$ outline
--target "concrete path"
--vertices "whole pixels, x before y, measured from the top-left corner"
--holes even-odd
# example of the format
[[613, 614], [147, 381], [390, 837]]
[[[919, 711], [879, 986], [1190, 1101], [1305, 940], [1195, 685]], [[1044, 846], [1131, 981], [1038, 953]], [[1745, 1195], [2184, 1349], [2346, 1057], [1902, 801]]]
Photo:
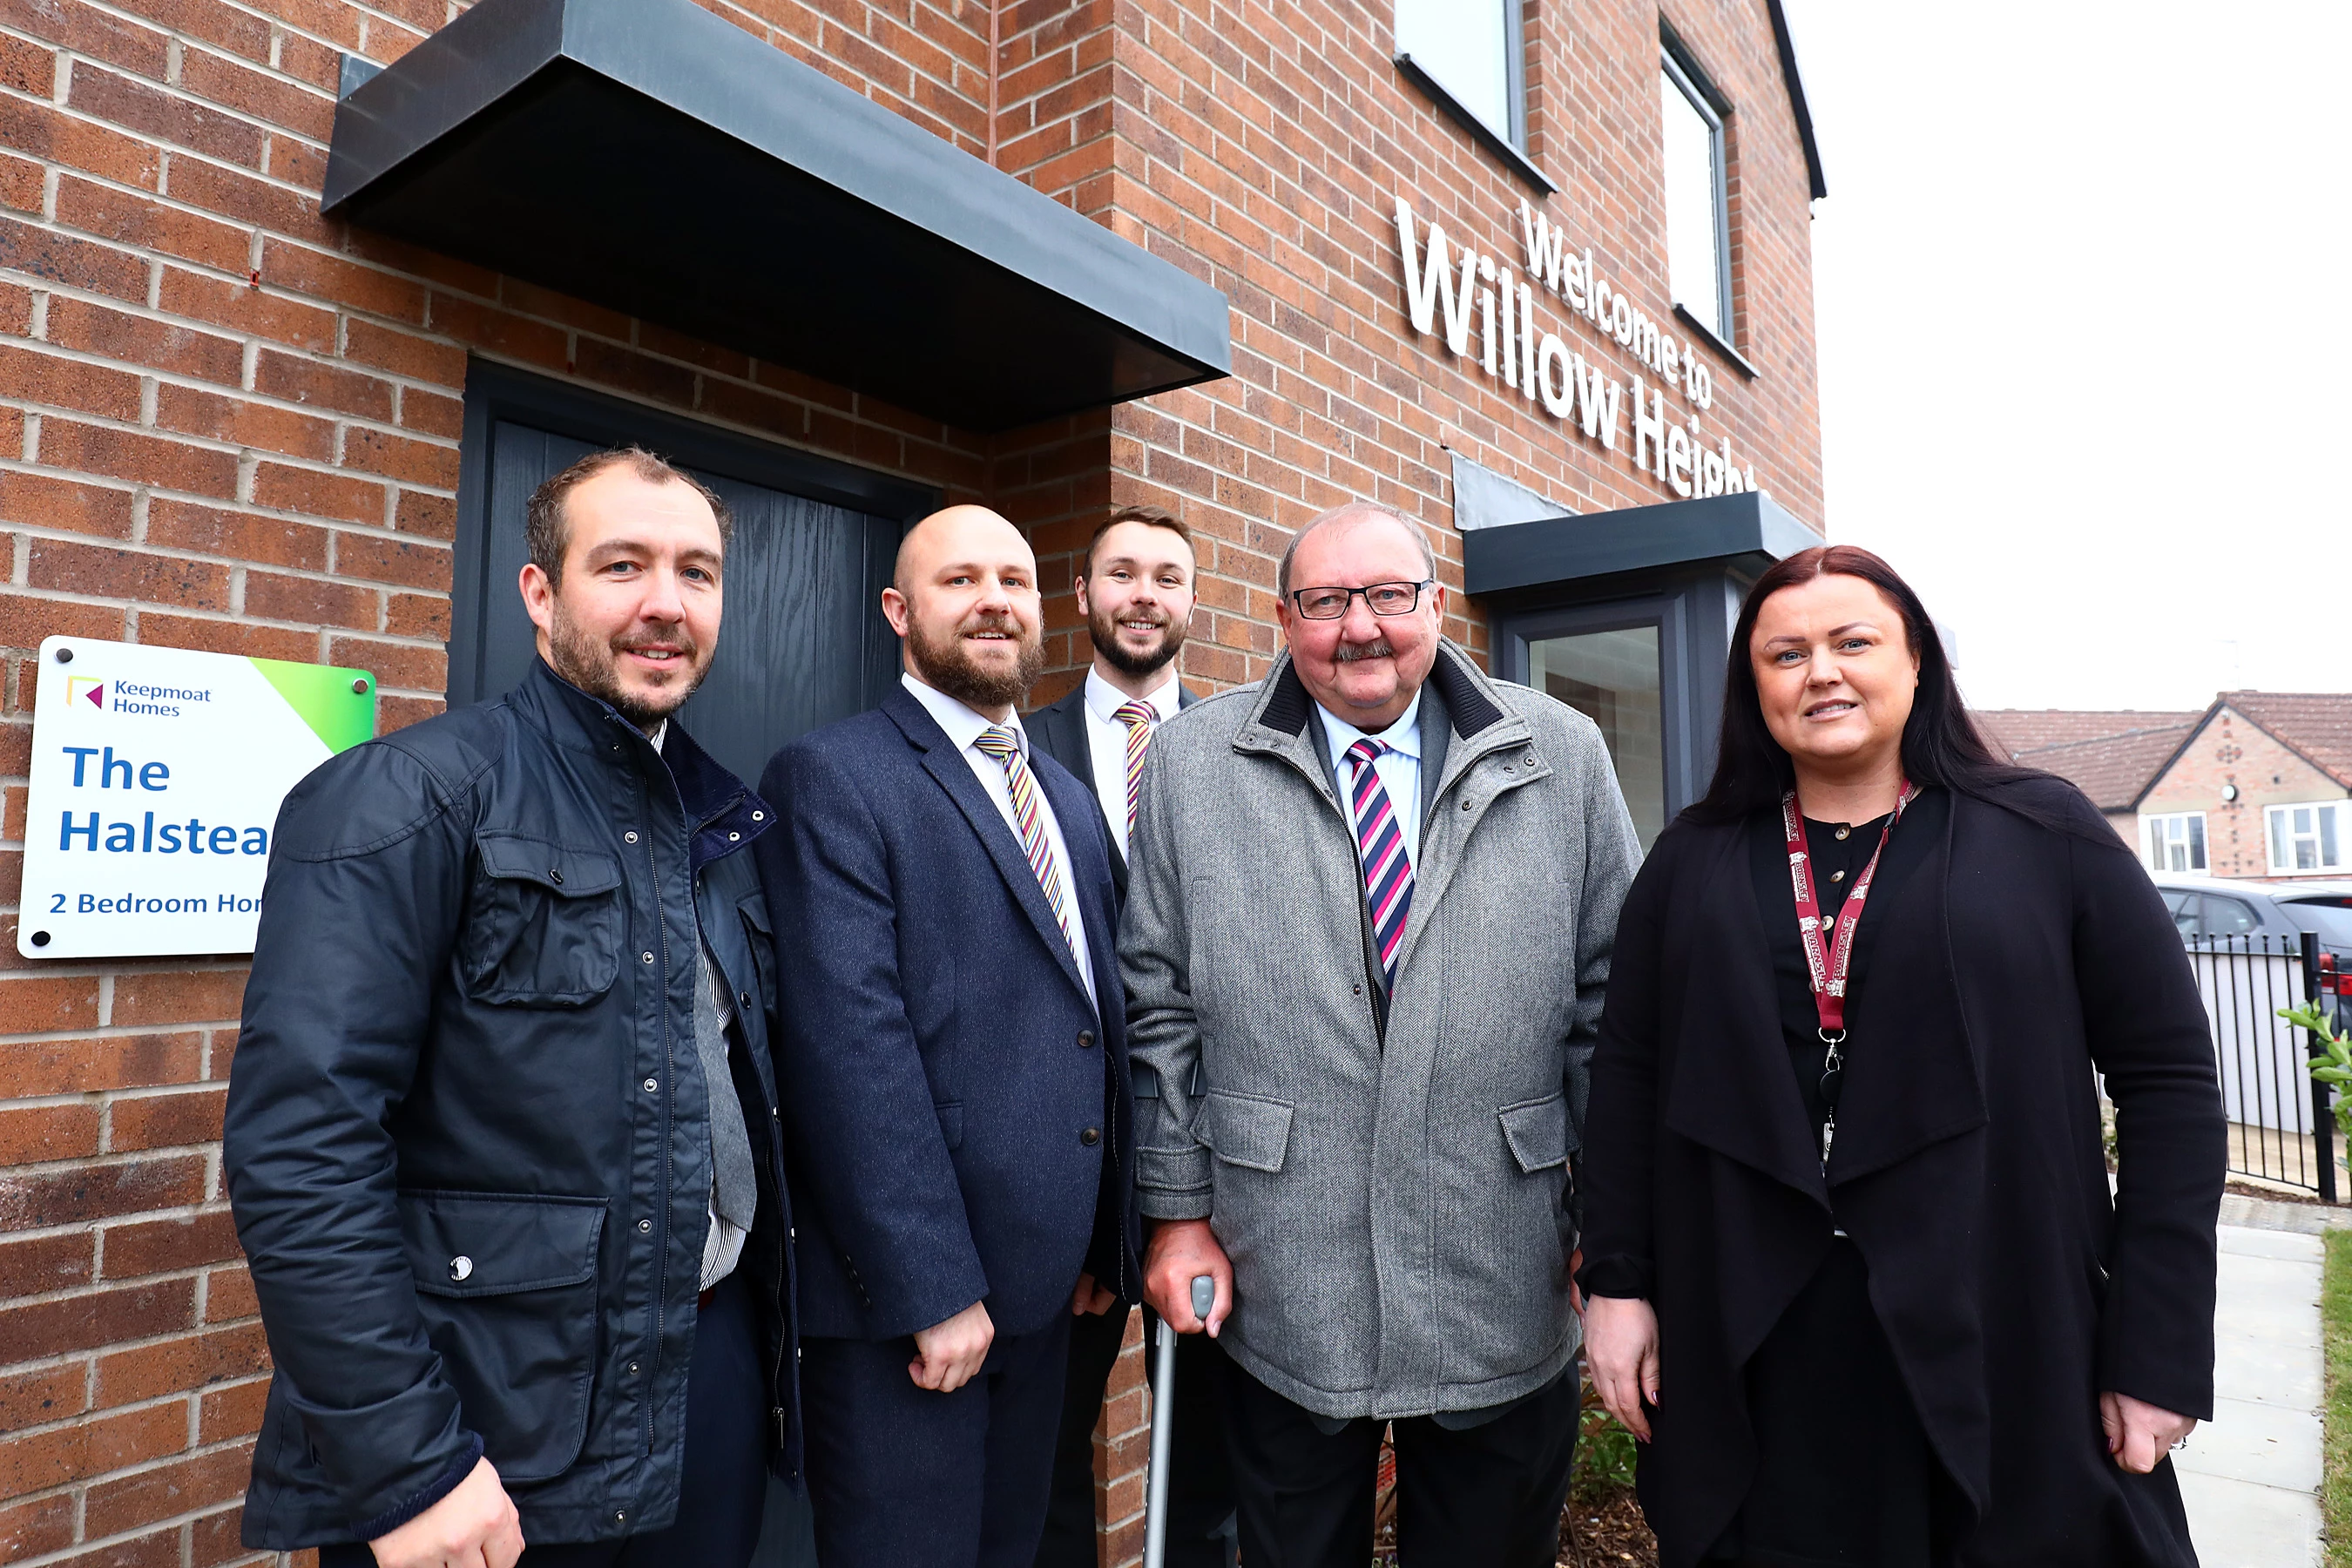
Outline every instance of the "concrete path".
[[2220, 1233], [2215, 1419], [2198, 1428], [2175, 1461], [2201, 1568], [2316, 1568], [2322, 1562], [2320, 1506], [2323, 1359], [2319, 1313], [2323, 1250], [2319, 1234], [2332, 1214], [2316, 1206], [2230, 1200]]

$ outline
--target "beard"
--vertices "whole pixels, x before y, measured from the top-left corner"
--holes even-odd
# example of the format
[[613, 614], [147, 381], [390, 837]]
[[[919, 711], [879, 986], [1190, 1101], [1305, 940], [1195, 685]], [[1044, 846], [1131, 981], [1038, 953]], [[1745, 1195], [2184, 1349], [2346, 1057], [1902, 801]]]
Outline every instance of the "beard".
[[1119, 642], [1120, 621], [1097, 605], [1090, 605], [1087, 626], [1091, 641], [1096, 652], [1115, 668], [1130, 677], [1142, 678], [1155, 674], [1173, 660], [1184, 644], [1187, 632], [1185, 625], [1165, 617], [1160, 619], [1160, 636], [1151, 648], [1140, 654], [1132, 652]]
[[[556, 673], [579, 689], [609, 704], [625, 721], [646, 731], [669, 718], [689, 699], [707, 675], [715, 649], [698, 648], [682, 624], [651, 630], [635, 627], [622, 636], [604, 640], [572, 620], [559, 597], [554, 603], [549, 635], [551, 664]], [[680, 684], [650, 695], [627, 689], [620, 679], [619, 657], [624, 651], [666, 643], [682, 648], [688, 678]]]
[[[935, 689], [976, 710], [985, 710], [1016, 703], [1043, 671], [1045, 658], [1041, 631], [1033, 626], [1024, 632], [1014, 617], [982, 613], [970, 617], [935, 640], [919, 621], [909, 619], [906, 643], [919, 675]], [[982, 630], [1001, 631], [1018, 638], [1017, 668], [1008, 673], [981, 668], [966, 645], [965, 635]]]

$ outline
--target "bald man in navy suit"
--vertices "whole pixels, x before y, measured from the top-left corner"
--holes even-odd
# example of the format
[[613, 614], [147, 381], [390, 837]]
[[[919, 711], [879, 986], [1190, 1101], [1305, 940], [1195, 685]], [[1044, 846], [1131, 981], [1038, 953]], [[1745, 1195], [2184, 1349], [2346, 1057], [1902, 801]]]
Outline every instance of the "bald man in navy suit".
[[777, 1065], [799, 1238], [802, 1383], [818, 1558], [829, 1568], [1030, 1568], [1045, 1520], [1071, 1321], [1139, 1294], [1129, 1097], [1111, 866], [1100, 816], [1084, 785], [1031, 746], [1013, 705], [1034, 679], [1043, 657], [1034, 556], [1016, 529], [985, 508], [958, 505], [926, 519], [905, 539], [883, 609], [904, 641], [903, 683], [876, 710], [800, 738], [772, 760], [761, 786], [782, 817], [759, 854], [776, 928], [781, 1032]]

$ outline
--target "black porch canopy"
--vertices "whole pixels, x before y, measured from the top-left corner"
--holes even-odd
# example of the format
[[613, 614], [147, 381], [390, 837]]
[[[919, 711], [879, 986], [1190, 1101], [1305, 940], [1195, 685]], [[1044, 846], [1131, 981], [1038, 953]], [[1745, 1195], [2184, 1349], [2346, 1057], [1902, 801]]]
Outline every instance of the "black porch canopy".
[[337, 110], [322, 205], [327, 215], [740, 351], [965, 428], [996, 431], [1230, 374], [1228, 306], [1220, 291], [687, 0], [483, 0], [389, 68], [348, 89]]

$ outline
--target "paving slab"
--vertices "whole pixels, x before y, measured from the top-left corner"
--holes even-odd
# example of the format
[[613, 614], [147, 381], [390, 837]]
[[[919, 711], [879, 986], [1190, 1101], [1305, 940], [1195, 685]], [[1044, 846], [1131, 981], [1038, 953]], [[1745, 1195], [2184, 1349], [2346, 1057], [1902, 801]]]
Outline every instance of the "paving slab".
[[2226, 1205], [2219, 1233], [2214, 1419], [2200, 1426], [2173, 1459], [2202, 1568], [2312, 1568], [2322, 1562], [2321, 1515], [2316, 1495], [2321, 1478], [2324, 1373], [2319, 1310], [2324, 1252], [2320, 1232], [2333, 1214], [2284, 1204], [2237, 1202]]
[[2200, 1568], [2317, 1568], [2322, 1562], [2320, 1506], [2315, 1496], [2284, 1489], [2183, 1471], [2179, 1478]]

